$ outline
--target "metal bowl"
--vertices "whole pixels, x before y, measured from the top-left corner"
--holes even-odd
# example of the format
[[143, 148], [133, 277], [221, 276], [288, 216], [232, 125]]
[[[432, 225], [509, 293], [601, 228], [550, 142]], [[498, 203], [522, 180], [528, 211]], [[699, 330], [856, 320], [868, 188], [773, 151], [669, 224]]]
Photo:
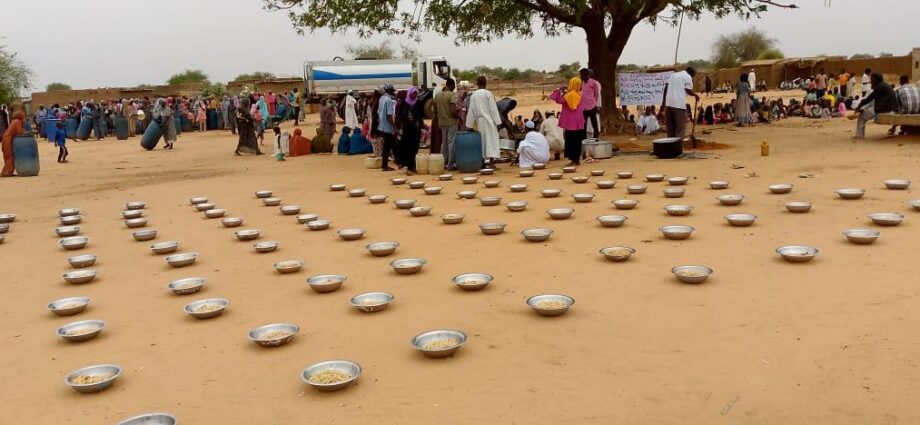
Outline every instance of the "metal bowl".
[[528, 201], [511, 201], [506, 203], [506, 207], [509, 211], [514, 212], [520, 212], [526, 209], [528, 205]]
[[685, 265], [672, 268], [672, 272], [677, 279], [681, 282], [695, 284], [704, 282], [710, 277], [713, 272], [711, 268], [703, 266], [691, 265]]
[[341, 191], [345, 190], [347, 186], [344, 184], [330, 184], [329, 186], [329, 190], [332, 191]]
[[62, 274], [62, 278], [68, 283], [73, 284], [83, 284], [88, 283], [92, 281], [96, 278], [97, 274], [96, 270], [92, 269], [80, 269], [77, 270], [66, 272]]
[[594, 194], [588, 193], [574, 193], [576, 194], [572, 194], [572, 196], [575, 202], [580, 203], [588, 203], [592, 202], [595, 196]]
[[463, 184], [474, 184], [478, 182], [478, 176], [467, 176], [469, 177], [464, 177], [461, 179]]
[[188, 278], [184, 278], [172, 281], [167, 286], [168, 289], [172, 291], [177, 295], [186, 295], [196, 293], [200, 291], [206, 283], [207, 279], [203, 277], [190, 277]]
[[170, 255], [165, 258], [166, 261], [171, 267], [178, 268], [184, 267], [195, 263], [198, 257], [198, 253], [192, 252], [187, 253], [183, 253]]
[[89, 242], [89, 238], [84, 236], [74, 236], [70, 237], [63, 238], [58, 241], [60, 246], [67, 250], [76, 250], [84, 248]]
[[125, 210], [121, 212], [121, 215], [123, 219], [133, 219], [142, 217], [144, 214], [144, 210], [136, 209], [138, 210]]
[[483, 273], [467, 273], [465, 274], [457, 275], [452, 280], [457, 287], [466, 291], [475, 291], [483, 289], [491, 283], [494, 279], [491, 275]]
[[489, 188], [495, 188], [500, 186], [501, 182], [497, 180], [492, 180], [484, 182], [484, 187]]
[[542, 242], [546, 241], [550, 238], [553, 233], [552, 229], [540, 228], [532, 228], [521, 231], [521, 235], [529, 242]]
[[815, 248], [804, 246], [796, 246], [792, 245], [790, 246], [783, 246], [776, 249], [776, 252], [784, 259], [789, 262], [796, 263], [802, 263], [811, 261], [816, 256], [819, 254], [819, 250]]
[[294, 273], [302, 269], [305, 263], [301, 260], [284, 260], [274, 263], [273, 267], [277, 272], [281, 274], [285, 274]]
[[281, 204], [282, 200], [281, 198], [275, 197], [270, 197], [268, 198], [263, 198], [262, 201], [264, 206], [277, 206]]
[[679, 225], [671, 225], [667, 226], [663, 226], [659, 228], [663, 235], [666, 239], [675, 240], [683, 240], [688, 239], [691, 235], [695, 228], [691, 226]]
[[[82, 227], [78, 226], [62, 226], [55, 229], [57, 236], [62, 237], [68, 237], [78, 235]], [[0, 227], [3, 227], [8, 230], [8, 224], [0, 224]], [[0, 231], [0, 233], [6, 233], [6, 231]]]
[[143, 218], [136, 218], [138, 219], [133, 219], [125, 220], [124, 223], [127, 228], [138, 228], [143, 227], [147, 225], [147, 219]]
[[617, 172], [617, 177], [620, 179], [629, 179], [633, 177], [634, 173], [631, 171], [619, 171], [621, 172]]
[[646, 181], [649, 182], [660, 182], [664, 180], [665, 176], [662, 174], [649, 174], [645, 176]]
[[597, 181], [595, 184], [598, 189], [611, 189], [615, 187], [616, 183], [616, 181], [610, 180], [605, 180], [603, 181]]
[[273, 191], [269, 190], [260, 190], [255, 192], [255, 196], [260, 199], [272, 197], [273, 193]]
[[459, 213], [448, 213], [446, 214], [442, 214], [441, 217], [442, 222], [449, 225], [460, 224], [464, 219], [466, 215]]
[[353, 307], [363, 312], [378, 312], [386, 309], [389, 304], [394, 301], [395, 297], [391, 293], [385, 292], [370, 292], [357, 295], [351, 298], [350, 302]]
[[863, 245], [871, 244], [877, 241], [880, 236], [880, 232], [875, 230], [865, 229], [849, 229], [843, 232], [843, 234], [849, 242], [856, 244]]
[[124, 206], [126, 210], [141, 210], [145, 208], [146, 207], [146, 203], [142, 201], [132, 201], [131, 202], [127, 202]]
[[404, 275], [414, 274], [420, 271], [427, 262], [426, 260], [417, 258], [406, 258], [393, 261], [390, 265], [396, 273]]
[[607, 227], [612, 228], [621, 227], [628, 219], [628, 217], [620, 215], [603, 215], [595, 218], [603, 227]]
[[638, 205], [639, 201], [630, 199], [620, 199], [612, 201], [612, 202], [616, 209], [623, 210], [629, 210], [633, 209]]
[[286, 205], [280, 207], [280, 212], [284, 215], [296, 215], [300, 213], [301, 209], [301, 207], [296, 205]]
[[920, 199], [916, 200], [913, 200], [909, 203], [914, 210], [920, 211]]
[[[443, 329], [438, 329], [421, 333], [413, 337], [410, 341], [411, 346], [429, 358], [444, 358], [452, 355], [463, 346], [468, 337], [462, 332], [457, 330]], [[429, 344], [446, 341], [450, 345], [430, 347]]]
[[394, 205], [399, 209], [409, 209], [415, 206], [416, 201], [414, 200], [406, 199], [402, 199], [394, 202]]
[[286, 344], [292, 340], [300, 330], [298, 325], [291, 323], [275, 323], [258, 327], [252, 330], [248, 334], [249, 340], [263, 347], [276, 347]]
[[413, 181], [408, 184], [411, 190], [412, 189], [421, 189], [425, 187], [426, 183], [422, 181]]
[[693, 207], [688, 205], [668, 205], [663, 208], [669, 216], [685, 216], [689, 215], [692, 211]]
[[519, 172], [519, 176], [523, 178], [533, 177], [535, 173], [533, 170], [520, 170]]
[[266, 253], [275, 251], [279, 247], [279, 242], [275, 241], [261, 241], [253, 244], [253, 249], [258, 253]]
[[685, 190], [681, 188], [665, 188], [664, 190], [663, 188], [663, 193], [664, 197], [669, 198], [680, 198], [684, 196], [685, 192]]
[[[10, 227], [10, 225], [6, 223], [0, 223], [0, 234], [4, 234], [8, 232]], [[62, 235], [58, 232], [58, 236], [72, 236], [76, 234], [76, 233], [74, 233], [70, 235]], [[79, 227], [77, 227], [77, 232], [78, 234], [79, 228]], [[61, 227], [57, 228], [60, 229], [60, 228]]]
[[606, 247], [599, 250], [599, 253], [603, 255], [606, 259], [612, 262], [624, 262], [630, 259], [631, 257], [636, 251], [634, 248], [622, 246], [612, 246], [610, 247]]
[[553, 198], [557, 197], [561, 194], [562, 190], [558, 189], [550, 188], [546, 189], [541, 190], [541, 195], [545, 198]]
[[258, 229], [243, 229], [245, 230], [240, 230], [233, 232], [236, 238], [241, 241], [246, 241], [253, 240], [259, 238], [261, 231]]
[[331, 220], [322, 219], [318, 219], [306, 223], [307, 228], [312, 231], [318, 231], [325, 230], [329, 228], [331, 224]]
[[221, 219], [221, 223], [223, 227], [230, 228], [238, 227], [243, 224], [243, 219], [239, 217], [226, 217]]
[[688, 178], [687, 177], [679, 176], [674, 176], [676, 177], [671, 177], [667, 178], [667, 183], [668, 181], [669, 185], [675, 186], [684, 185], [688, 182]]
[[118, 425], [175, 425], [179, 423], [176, 417], [167, 413], [146, 413], [126, 419], [118, 423]]
[[207, 203], [209, 199], [206, 197], [192, 197], [190, 198], [189, 199], [189, 204], [191, 205], [195, 205], [205, 203]]
[[298, 223], [303, 224], [319, 219], [319, 215], [317, 214], [309, 213], [311, 214], [301, 214], [296, 217]]
[[516, 193], [520, 192], [524, 192], [528, 189], [528, 185], [526, 184], [513, 184], [509, 186], [509, 190], [512, 192], [516, 192]]
[[425, 188], [424, 189], [424, 193], [427, 195], [439, 195], [442, 191], [442, 187], [427, 187]]
[[54, 314], [60, 316], [69, 316], [77, 314], [85, 310], [90, 302], [90, 297], [71, 297], [69, 298], [64, 298], [53, 301], [47, 305], [48, 310]]
[[58, 211], [59, 217], [63, 217], [79, 215], [80, 213], [80, 209], [78, 208], [65, 208]]
[[531, 167], [535, 170], [542, 170], [546, 168], [546, 164], [544, 163], [534, 163]]
[[441, 181], [449, 181], [453, 179], [453, 174], [447, 173], [446, 173], [438, 176], [438, 180]]
[[492, 222], [487, 222], [479, 225], [481, 232], [485, 235], [496, 235], [500, 234], [504, 232], [506, 226], [504, 223]]
[[[303, 370], [301, 374], [301, 380], [308, 385], [320, 391], [329, 392], [343, 389], [350, 385], [358, 379], [362, 371], [361, 366], [357, 363], [347, 360], [331, 360], [314, 364]], [[335, 370], [351, 376], [343, 381], [328, 384], [314, 383], [310, 382], [311, 376], [326, 370]]]
[[647, 190], [647, 186], [643, 185], [629, 185], [631, 186], [627, 186], [627, 193], [632, 194], [642, 194], [646, 193]]
[[316, 293], [329, 293], [338, 290], [347, 279], [347, 277], [343, 275], [333, 274], [327, 275], [319, 275], [308, 278], [306, 282]]
[[431, 206], [417, 206], [409, 209], [410, 215], [414, 217], [422, 217], [430, 215], [432, 208]]
[[785, 207], [789, 212], [796, 213], [806, 213], [810, 211], [812, 207], [812, 203], [805, 201], [793, 201], [785, 203]]
[[[531, 307], [536, 313], [542, 316], [558, 316], [567, 312], [567, 310], [573, 306], [575, 302], [574, 298], [560, 294], [545, 294], [530, 297], [526, 301], [527, 305]], [[563, 307], [555, 308], [549, 308], [540, 304], [546, 302], [557, 303], [561, 303]]]
[[57, 328], [56, 334], [67, 342], [83, 342], [94, 338], [98, 336], [106, 326], [106, 322], [102, 320], [84, 320], [70, 323]]
[[206, 218], [210, 219], [223, 217], [226, 213], [226, 209], [215, 208], [213, 209], [207, 210], [203, 212], [203, 214]]
[[735, 206], [741, 204], [744, 199], [745, 199], [744, 195], [738, 194], [729, 194], [727, 195], [722, 195], [716, 198], [722, 205], [727, 206]]
[[895, 226], [899, 224], [903, 221], [905, 217], [898, 213], [894, 213], [887, 212], [883, 213], [877, 213], [869, 214], [868, 217], [874, 224], [881, 226]]
[[839, 189], [835, 191], [839, 198], [844, 199], [850, 200], [859, 199], [863, 197], [865, 193], [865, 189], [853, 188], [846, 188], [844, 189]]
[[75, 215], [71, 216], [59, 217], [59, 223], [66, 226], [67, 225], [74, 225], [79, 224], [82, 220], [83, 217], [80, 215]]
[[548, 178], [551, 180], [559, 180], [563, 177], [563, 173], [557, 173], [559, 172], [555, 173], [550, 173], [548, 174]]
[[392, 241], [384, 241], [380, 242], [375, 242], [367, 245], [366, 247], [370, 254], [376, 257], [383, 257], [391, 255], [397, 250], [400, 245], [398, 242]]
[[79, 269], [89, 267], [95, 264], [97, 260], [97, 256], [92, 254], [83, 254], [85, 255], [72, 256], [67, 260], [71, 267]]
[[562, 168], [563, 173], [573, 173], [577, 171], [577, 166], [566, 166]]
[[911, 182], [910, 180], [902, 179], [889, 179], [884, 181], [886, 188], [892, 190], [905, 190], [910, 186]]
[[[212, 203], [202, 203], [200, 204], [196, 204], [195, 207], [197, 211], [201, 212], [215, 208], [216, 208], [216, 204]], [[276, 198], [268, 198], [271, 199], [278, 199]]]
[[392, 179], [391, 180], [391, 184], [394, 185], [401, 185], [406, 183], [408, 179], [404, 178], [394, 178]]
[[769, 191], [773, 194], [788, 194], [793, 190], [794, 186], [793, 184], [775, 184], [768, 186]]
[[365, 196], [366, 192], [366, 189], [362, 188], [355, 188], [357, 189], [352, 189], [348, 191], [348, 196], [351, 197], [361, 197]]
[[597, 170], [591, 170], [589, 175], [597, 177], [604, 176], [606, 171], [601, 169], [595, 169]]
[[495, 206], [500, 204], [502, 198], [498, 196], [483, 196], [479, 198], [479, 199], [482, 206]]
[[366, 229], [360, 228], [346, 228], [338, 231], [337, 234], [342, 240], [349, 241], [353, 241], [361, 239], [366, 235]]
[[[230, 307], [230, 301], [222, 298], [207, 298], [209, 299], [199, 300], [186, 304], [182, 309], [185, 313], [197, 319], [208, 319], [219, 316]], [[208, 309], [205, 310], [198, 310], [204, 307]]]
[[389, 196], [385, 195], [369, 195], [368, 198], [369, 203], [374, 204], [380, 204], [385, 203]]
[[577, 184], [583, 184], [588, 182], [589, 181], [589, 177], [583, 176], [576, 176], [571, 178], [572, 181]]
[[17, 214], [6, 213], [2, 213], [4, 214], [0, 214], [0, 223], [11, 223], [15, 221], [17, 216], [15, 215]]
[[178, 248], [180, 243], [179, 241], [165, 241], [163, 242], [156, 243], [149, 246], [150, 250], [155, 254], [161, 255], [168, 254], [175, 252]]
[[570, 218], [574, 213], [574, 209], [570, 208], [553, 208], [546, 211], [549, 216], [553, 219], [559, 220], [566, 219]]
[[710, 188], [716, 190], [721, 190], [726, 189], [729, 187], [730, 183], [727, 181], [710, 181], [709, 184]]
[[758, 216], [751, 214], [738, 213], [734, 214], [729, 214], [723, 217], [731, 226], [738, 227], [746, 227], [752, 225], [756, 220]]
[[147, 229], [143, 230], [132, 232], [132, 236], [135, 241], [148, 241], [156, 238], [157, 234], [158, 234], [157, 230], [153, 229]]
[[495, 171], [495, 170], [491, 168], [485, 168], [480, 170], [480, 175], [493, 175]]
[[[112, 364], [100, 364], [86, 367], [73, 371], [66, 376], [64, 381], [68, 386], [81, 393], [93, 393], [102, 391], [112, 386], [122, 372], [122, 367]], [[80, 383], [79, 379], [83, 377], [105, 377], [97, 382], [86, 384]]]
[[476, 191], [458, 191], [457, 194], [458, 198], [463, 199], [474, 199], [476, 196], [478, 192]]

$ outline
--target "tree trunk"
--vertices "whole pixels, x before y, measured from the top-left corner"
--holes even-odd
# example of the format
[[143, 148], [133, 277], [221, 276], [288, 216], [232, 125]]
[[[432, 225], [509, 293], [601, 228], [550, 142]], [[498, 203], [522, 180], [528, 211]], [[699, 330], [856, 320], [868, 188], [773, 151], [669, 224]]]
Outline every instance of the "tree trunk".
[[614, 22], [609, 31], [605, 31], [603, 18], [596, 19], [585, 17], [583, 28], [586, 34], [586, 39], [588, 47], [588, 66], [595, 71], [595, 77], [601, 85], [602, 108], [600, 112], [601, 126], [605, 134], [610, 135], [623, 132], [629, 130], [626, 119], [622, 115], [617, 104], [617, 66], [619, 59], [635, 25], [634, 23]]

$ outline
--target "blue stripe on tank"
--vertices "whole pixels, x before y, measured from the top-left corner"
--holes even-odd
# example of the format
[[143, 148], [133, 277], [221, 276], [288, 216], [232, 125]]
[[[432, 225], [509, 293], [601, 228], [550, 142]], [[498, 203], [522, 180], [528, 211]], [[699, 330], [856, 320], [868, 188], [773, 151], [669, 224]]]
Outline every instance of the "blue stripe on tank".
[[388, 79], [411, 78], [411, 72], [407, 73], [382, 73], [366, 74], [344, 75], [324, 71], [314, 70], [313, 74], [314, 80], [319, 81], [344, 80], [367, 79]]

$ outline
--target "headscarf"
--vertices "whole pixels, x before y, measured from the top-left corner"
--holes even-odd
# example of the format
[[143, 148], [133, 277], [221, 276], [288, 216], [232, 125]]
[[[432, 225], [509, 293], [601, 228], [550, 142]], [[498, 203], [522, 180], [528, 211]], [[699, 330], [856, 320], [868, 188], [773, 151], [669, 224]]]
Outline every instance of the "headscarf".
[[574, 77], [569, 80], [568, 91], [565, 95], [564, 98], [566, 102], [570, 109], [576, 110], [581, 101], [581, 97], [580, 93], [582, 85], [582, 81], [580, 77]]
[[152, 119], [157, 119], [161, 117], [162, 113], [162, 109], [165, 105], [165, 100], [162, 98], [158, 98], [154, 103], [151, 111]]
[[418, 98], [419, 89], [415, 86], [410, 86], [407, 91], [405, 97], [405, 101], [409, 106], [413, 106], [416, 102]]

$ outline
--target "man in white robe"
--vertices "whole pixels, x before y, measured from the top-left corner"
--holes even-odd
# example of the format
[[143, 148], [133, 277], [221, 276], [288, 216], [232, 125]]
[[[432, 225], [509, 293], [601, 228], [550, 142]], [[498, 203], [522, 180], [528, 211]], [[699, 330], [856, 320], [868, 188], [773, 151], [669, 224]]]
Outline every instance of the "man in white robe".
[[345, 126], [352, 130], [360, 128], [359, 125], [356, 112], [356, 100], [353, 91], [349, 91], [345, 99], [345, 106], [344, 110], [345, 120]]
[[535, 130], [535, 125], [533, 121], [527, 121], [525, 125], [527, 132], [524, 139], [520, 143], [518, 147], [518, 153], [519, 163], [521, 168], [532, 168], [534, 164], [539, 163], [546, 164], [550, 158], [550, 151], [547, 139], [541, 134]]
[[469, 104], [465, 123], [466, 127], [473, 129], [480, 133], [483, 150], [483, 157], [487, 159], [491, 164], [496, 159], [500, 158], [500, 139], [497, 126], [501, 121], [501, 117], [498, 111], [495, 99], [492, 93], [486, 89], [486, 77], [480, 76], [477, 80], [478, 89], [469, 96]]
[[559, 159], [564, 149], [564, 134], [558, 123], [559, 121], [555, 115], [549, 112], [540, 127], [540, 133], [544, 136], [548, 143], [549, 148], [555, 159]]

